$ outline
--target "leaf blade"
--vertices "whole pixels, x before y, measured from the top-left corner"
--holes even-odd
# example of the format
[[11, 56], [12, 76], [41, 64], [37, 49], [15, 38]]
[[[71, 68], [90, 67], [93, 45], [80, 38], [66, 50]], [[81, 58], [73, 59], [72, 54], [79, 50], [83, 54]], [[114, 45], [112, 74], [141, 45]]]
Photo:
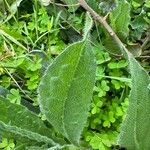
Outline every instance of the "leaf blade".
[[[51, 134], [48, 130], [48, 129], [44, 124], [40, 118], [26, 108], [20, 105], [14, 104], [9, 102], [8, 100], [1, 97], [0, 98], [0, 112], [1, 110], [0, 117], [0, 132], [1, 130], [3, 135], [8, 137], [11, 136], [15, 137], [20, 140], [20, 136], [23, 137], [25, 137], [32, 140], [42, 142], [40, 141], [44, 142], [54, 144], [55, 142], [53, 143], [53, 140], [50, 139], [51, 135]], [[35, 135], [37, 135], [38, 138], [37, 139]], [[11, 135], [9, 134], [10, 132], [11, 134]], [[19, 134], [19, 138], [18, 136]], [[44, 140], [45, 138], [45, 142]]]
[[[41, 109], [47, 117], [48, 121], [54, 126], [56, 130], [60, 132], [72, 142], [77, 144], [79, 141], [80, 135], [82, 131], [88, 115], [87, 115], [89, 107], [92, 94], [91, 92], [93, 88], [94, 84], [95, 76], [95, 64], [93, 52], [87, 46], [83, 41], [72, 44], [68, 47], [62, 54], [55, 59], [53, 63], [48, 69], [39, 87], [39, 93]], [[88, 75], [88, 79], [85, 80], [89, 83], [89, 87], [85, 88], [85, 86], [81, 84], [83, 79], [85, 83], [84, 77], [85, 78], [84, 74]], [[84, 114], [80, 119], [80, 117], [76, 110]], [[77, 103], [83, 103], [84, 109]], [[86, 94], [84, 96], [82, 90], [85, 90]], [[43, 86], [47, 83], [49, 83], [49, 86]], [[83, 100], [85, 97], [85, 106]], [[74, 121], [76, 120], [80, 121], [77, 123]], [[76, 99], [72, 97], [75, 95]], [[78, 96], [79, 94], [83, 99]], [[50, 82], [47, 80], [50, 79]], [[86, 93], [88, 96], [87, 98]], [[80, 88], [79, 86], [80, 83]]]
[[[130, 150], [134, 149], [138, 150], [142, 149], [147, 150], [150, 148], [149, 145], [150, 141], [149, 139], [150, 131], [149, 127], [150, 121], [150, 109], [149, 111], [150, 103], [150, 91], [148, 88], [148, 86], [150, 82], [150, 78], [148, 74], [144, 69], [135, 59], [130, 53], [126, 53], [128, 54], [129, 65], [131, 73], [132, 85], [129, 101], [129, 108], [128, 108], [125, 120], [123, 122], [120, 135], [119, 136], [119, 141], [118, 139], [119, 144], [120, 144]], [[138, 75], [137, 73], [138, 71]]]

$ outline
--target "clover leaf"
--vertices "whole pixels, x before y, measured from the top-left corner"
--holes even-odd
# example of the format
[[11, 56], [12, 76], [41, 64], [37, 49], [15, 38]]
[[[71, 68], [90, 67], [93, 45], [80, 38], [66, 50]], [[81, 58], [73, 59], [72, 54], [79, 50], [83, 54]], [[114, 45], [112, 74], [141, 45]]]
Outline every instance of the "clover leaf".
[[11, 89], [10, 92], [11, 93], [7, 95], [7, 97], [10, 101], [12, 103], [20, 104], [21, 100], [21, 97], [18, 89]]

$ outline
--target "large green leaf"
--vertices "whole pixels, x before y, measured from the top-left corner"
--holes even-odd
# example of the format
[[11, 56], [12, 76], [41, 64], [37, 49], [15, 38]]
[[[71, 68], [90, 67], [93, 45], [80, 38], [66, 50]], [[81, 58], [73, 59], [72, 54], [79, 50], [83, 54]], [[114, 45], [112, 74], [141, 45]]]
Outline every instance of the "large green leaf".
[[126, 40], [124, 39], [128, 36], [129, 32], [129, 28], [128, 28], [130, 21], [130, 7], [129, 3], [125, 0], [122, 0], [118, 2], [118, 7], [116, 7], [116, 9], [110, 13], [110, 18], [111, 24], [113, 28], [119, 37], [123, 40]]
[[20, 138], [25, 138], [36, 141], [41, 142], [49, 143], [53, 145], [55, 145], [55, 142], [48, 137], [51, 137], [51, 132], [50, 134], [49, 130], [44, 124], [40, 118], [30, 111], [27, 108], [20, 105], [10, 103], [9, 101], [1, 97], [0, 98], [0, 133], [1, 131], [3, 136], [8, 138], [10, 136], [16, 138], [20, 140]]
[[93, 20], [87, 12], [84, 31], [84, 35], [83, 40], [78, 42], [74, 43], [68, 47], [58, 56], [48, 68], [40, 83], [38, 91], [39, 95], [39, 101], [42, 112], [46, 115], [47, 120], [54, 126], [56, 130], [65, 136], [70, 141], [75, 144], [79, 143], [80, 136], [86, 122], [91, 101], [95, 78], [96, 65], [92, 48], [88, 41], [89, 36], [89, 32], [92, 26]]
[[[126, 50], [121, 52], [125, 53], [124, 54], [129, 63], [129, 67], [131, 75], [132, 82], [131, 83], [131, 87], [132, 85], [129, 101], [129, 107], [127, 111], [126, 117], [122, 124], [121, 133], [120, 132], [118, 143], [129, 150], [149, 150], [150, 148], [150, 131], [149, 127], [150, 121], [150, 91], [148, 88], [148, 86], [150, 82], [150, 78], [148, 74], [144, 69], [136, 60], [132, 54]], [[110, 15], [111, 24], [113, 28], [121, 39], [124, 41], [128, 35], [129, 33], [129, 28], [128, 28], [130, 20], [130, 9], [129, 5], [126, 0], [121, 0], [119, 3], [118, 8], [113, 11]]]
[[119, 141], [118, 141], [121, 146], [125, 147], [129, 150], [149, 150], [150, 148], [150, 127], [149, 129], [150, 121], [150, 90], [148, 87], [150, 83], [150, 78], [148, 74], [144, 69], [135, 59], [129, 52], [126, 52], [127, 56], [127, 58], [129, 61], [129, 65], [131, 74], [132, 82], [132, 86], [129, 101], [129, 107], [127, 111], [126, 117], [122, 125], [121, 132], [119, 137]]
[[88, 116], [88, 112], [91, 100], [94, 83], [95, 77], [95, 65], [94, 56], [92, 51], [91, 46], [84, 41], [83, 41], [72, 44], [60, 55], [54, 61], [48, 68], [44, 76], [43, 77], [39, 87], [39, 100], [42, 112], [45, 114], [49, 122], [54, 126], [56, 130], [63, 134], [66, 137], [73, 143], [78, 143], [81, 133], [86, 122]]

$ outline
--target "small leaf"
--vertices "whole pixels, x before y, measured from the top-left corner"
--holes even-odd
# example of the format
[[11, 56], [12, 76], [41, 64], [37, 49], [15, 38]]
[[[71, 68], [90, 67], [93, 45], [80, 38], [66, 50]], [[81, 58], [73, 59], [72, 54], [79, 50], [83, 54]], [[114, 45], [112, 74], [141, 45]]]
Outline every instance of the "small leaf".
[[8, 144], [8, 140], [5, 138], [3, 138], [1, 143], [0, 144], [0, 148], [5, 148]]
[[11, 89], [10, 92], [11, 93], [7, 95], [7, 99], [9, 99], [11, 103], [13, 103], [20, 104], [21, 100], [21, 98], [18, 88], [17, 90], [15, 89]]

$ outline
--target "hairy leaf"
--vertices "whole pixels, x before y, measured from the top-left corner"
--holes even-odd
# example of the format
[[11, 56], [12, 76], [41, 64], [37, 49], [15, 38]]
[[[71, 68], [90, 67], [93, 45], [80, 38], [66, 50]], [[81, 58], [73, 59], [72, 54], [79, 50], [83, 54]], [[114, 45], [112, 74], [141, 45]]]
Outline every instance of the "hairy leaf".
[[108, 35], [107, 36], [103, 41], [105, 47], [108, 52], [115, 55], [121, 55], [122, 54], [120, 50], [120, 48], [114, 39]]
[[42, 111], [46, 116], [49, 122], [54, 126], [56, 130], [60, 132], [72, 142], [78, 144], [80, 136], [88, 116], [88, 112], [91, 100], [94, 83], [95, 77], [95, 65], [94, 56], [92, 51], [91, 46], [84, 41], [83, 41], [72, 44], [60, 55], [54, 61], [48, 68], [44, 76], [43, 77], [39, 87], [39, 98], [40, 106]]
[[89, 35], [89, 31], [90, 31], [93, 25], [93, 21], [89, 13], [87, 11], [86, 16], [86, 18], [84, 30], [84, 37], [83, 37], [86, 41], [86, 39]]
[[126, 53], [128, 57], [130, 70], [131, 74], [132, 81], [131, 86], [131, 91], [129, 101], [129, 107], [127, 111], [126, 117], [122, 125], [121, 132], [119, 137], [119, 141], [118, 141], [121, 146], [125, 147], [129, 150], [149, 150], [150, 148], [150, 127], [149, 129], [150, 121], [150, 91], [148, 88], [148, 86], [150, 82], [150, 78], [148, 74], [129, 52]]
[[2, 130], [8, 132], [9, 132], [15, 135], [19, 135], [21, 137], [29, 138], [29, 139], [38, 141], [39, 142], [43, 142], [53, 144], [55, 144], [52, 140], [47, 137], [42, 135], [35, 132], [34, 132], [24, 129], [17, 127], [18, 126], [9, 125], [9, 123], [5, 124], [4, 122], [0, 121], [0, 130]]
[[126, 40], [124, 39], [128, 36], [129, 32], [129, 28], [128, 28], [130, 21], [130, 7], [129, 3], [125, 0], [121, 0], [118, 4], [118, 6], [115, 10], [110, 13], [110, 18], [111, 24], [113, 28], [116, 32], [119, 37], [123, 40]]
[[26, 108], [20, 105], [10, 103], [8, 100], [0, 97], [0, 130], [6, 138], [11, 132], [11, 136], [14, 135], [14, 137], [20, 136], [18, 137], [21, 138], [27, 138], [35, 141], [49, 143], [53, 145], [55, 145], [55, 142], [49, 138], [51, 135], [51, 134], [48, 130], [48, 129], [44, 124], [40, 118]]
[[47, 120], [54, 126], [56, 130], [65, 136], [70, 141], [75, 144], [79, 144], [80, 135], [85, 125], [88, 115], [88, 111], [90, 106], [92, 95], [95, 79], [96, 66], [93, 53], [92, 48], [88, 40], [89, 36], [89, 32], [91, 28], [93, 23], [89, 13], [87, 13], [84, 31], [84, 35], [83, 40], [78, 42], [74, 43], [64, 50], [64, 52], [60, 54], [48, 68], [40, 83], [39, 90], [38, 88], [40, 106], [42, 111], [46, 116]]

